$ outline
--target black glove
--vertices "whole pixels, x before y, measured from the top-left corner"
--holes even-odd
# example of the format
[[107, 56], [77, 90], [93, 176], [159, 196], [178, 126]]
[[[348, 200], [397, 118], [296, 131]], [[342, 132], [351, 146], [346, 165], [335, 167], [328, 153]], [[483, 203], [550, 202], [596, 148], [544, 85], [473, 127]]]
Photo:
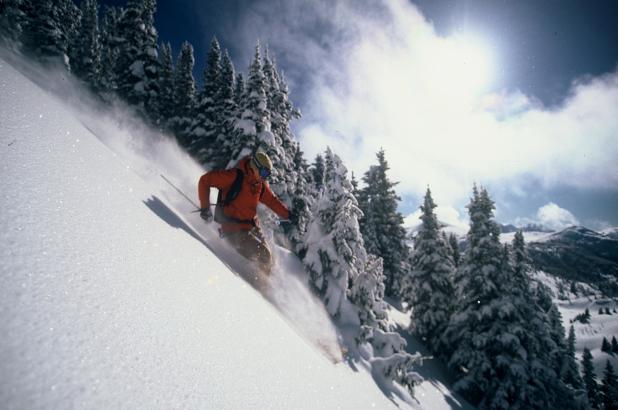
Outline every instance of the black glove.
[[207, 208], [202, 208], [200, 211], [200, 215], [202, 219], [208, 223], [212, 222], [213, 218], [213, 215], [209, 207]]

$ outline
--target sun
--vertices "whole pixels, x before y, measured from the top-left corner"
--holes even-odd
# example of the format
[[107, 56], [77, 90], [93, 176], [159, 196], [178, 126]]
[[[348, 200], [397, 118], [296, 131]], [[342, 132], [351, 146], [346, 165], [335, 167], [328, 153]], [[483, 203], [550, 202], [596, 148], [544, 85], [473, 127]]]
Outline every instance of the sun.
[[424, 78], [434, 91], [441, 94], [445, 97], [459, 99], [469, 99], [477, 97], [486, 91], [492, 80], [492, 58], [488, 48], [480, 39], [470, 36], [460, 36], [441, 38], [438, 42], [433, 42], [430, 49], [426, 50], [425, 61]]

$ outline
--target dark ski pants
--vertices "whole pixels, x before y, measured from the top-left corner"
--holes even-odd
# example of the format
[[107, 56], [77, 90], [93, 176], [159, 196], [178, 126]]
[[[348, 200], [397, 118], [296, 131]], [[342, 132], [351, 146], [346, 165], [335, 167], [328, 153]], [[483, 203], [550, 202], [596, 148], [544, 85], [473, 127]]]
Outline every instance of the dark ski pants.
[[265, 239], [261, 231], [257, 226], [248, 231], [242, 231], [230, 233], [225, 235], [226, 240], [243, 256], [251, 261], [257, 263], [259, 269], [266, 274], [270, 274], [272, 266], [272, 259], [271, 252]]

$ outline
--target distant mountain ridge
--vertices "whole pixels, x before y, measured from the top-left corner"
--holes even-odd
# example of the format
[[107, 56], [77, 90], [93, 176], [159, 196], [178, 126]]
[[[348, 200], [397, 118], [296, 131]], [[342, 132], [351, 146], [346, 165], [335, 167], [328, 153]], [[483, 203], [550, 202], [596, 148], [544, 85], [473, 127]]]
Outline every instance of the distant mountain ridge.
[[501, 224], [501, 233], [512, 233], [518, 231], [516, 230], [520, 230], [523, 232], [553, 232], [555, 231], [540, 224], [529, 224], [519, 227], [512, 224]]
[[618, 295], [618, 230], [614, 229], [600, 233], [581, 226], [573, 226], [551, 235], [542, 242], [528, 242], [528, 252], [536, 268], [566, 279], [581, 281], [598, 286], [600, 290], [612, 296]]
[[[500, 224], [501, 233], [507, 235], [506, 242], [510, 242], [508, 235], [522, 229], [527, 239], [527, 248], [534, 268], [568, 280], [575, 280], [591, 284], [598, 288], [609, 296], [618, 296], [618, 228], [609, 228], [599, 232], [580, 226], [572, 226], [557, 232], [540, 224], [529, 224], [519, 227], [512, 224]], [[454, 232], [459, 238], [460, 251], [464, 251], [467, 247], [465, 232], [439, 220], [441, 228], [448, 232]], [[406, 227], [410, 236], [414, 238], [420, 225]]]

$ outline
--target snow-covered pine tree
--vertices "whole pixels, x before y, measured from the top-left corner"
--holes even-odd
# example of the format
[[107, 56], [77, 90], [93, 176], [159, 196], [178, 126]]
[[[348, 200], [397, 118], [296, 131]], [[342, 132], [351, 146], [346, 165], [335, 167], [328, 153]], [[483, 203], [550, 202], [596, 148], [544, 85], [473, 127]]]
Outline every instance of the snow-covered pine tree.
[[232, 154], [232, 160], [228, 166], [234, 164], [241, 158], [250, 153], [260, 149], [270, 155], [270, 148], [275, 147], [275, 140], [273, 135], [270, 130], [270, 114], [267, 107], [266, 96], [266, 84], [262, 67], [262, 62], [259, 42], [255, 48], [255, 52], [253, 60], [250, 65], [248, 78], [246, 82], [245, 87], [243, 106], [240, 108], [241, 112], [240, 119], [236, 119], [234, 138], [234, 151]]
[[[314, 162], [311, 167], [311, 171], [312, 173], [315, 190], [318, 194], [320, 192], [324, 184], [324, 174], [325, 172], [324, 159], [321, 154], [318, 153], [315, 158]], [[357, 198], [358, 200], [358, 195], [355, 195]]]
[[77, 35], [73, 38], [70, 54], [71, 71], [93, 89], [98, 91], [101, 81], [101, 50], [99, 42], [98, 5], [97, 0], [84, 0], [81, 4], [81, 23], [77, 30]]
[[275, 189], [279, 190], [278, 195], [285, 197], [290, 197], [293, 189], [294, 182], [297, 177], [293, 164], [295, 153], [297, 146], [290, 125], [292, 120], [299, 119], [301, 115], [299, 110], [295, 108], [289, 99], [289, 92], [287, 84], [283, 75], [279, 73], [275, 62], [266, 52], [263, 62], [264, 75], [266, 82], [266, 89], [267, 103], [270, 114], [271, 130], [280, 149], [273, 153], [275, 156], [274, 161], [278, 170], [282, 171], [279, 176], [279, 181], [275, 181]]
[[566, 384], [570, 385], [574, 388], [582, 388], [582, 382], [575, 356], [575, 333], [573, 325], [570, 325], [566, 348], [566, 353], [564, 357], [563, 365], [561, 373], [561, 377]]
[[[271, 177], [271, 188], [284, 202], [300, 208], [294, 210], [302, 219], [302, 214], [308, 215], [306, 206], [299, 202], [308, 202], [297, 198], [297, 185], [307, 185], [307, 177], [305, 172], [298, 172], [296, 164], [296, 154], [299, 148], [291, 129], [290, 121], [300, 118], [300, 113], [288, 99], [288, 87], [283, 77], [279, 72], [273, 59], [266, 52], [263, 61], [263, 69], [266, 88], [266, 100], [269, 113], [273, 143], [265, 148], [273, 162], [276, 171]], [[294, 228], [287, 232], [289, 237], [294, 240], [290, 235], [294, 236]]]
[[22, 34], [22, 29], [26, 16], [22, 9], [23, 0], [5, 0], [0, 7], [0, 42], [5, 45], [13, 48], [19, 48]]
[[610, 360], [607, 360], [605, 368], [601, 386], [601, 390], [603, 401], [603, 406], [604, 410], [618, 410], [618, 379], [611, 364]]
[[561, 381], [555, 365], [556, 357], [561, 357], [565, 353], [559, 349], [550, 332], [552, 324], [547, 313], [547, 309], [557, 310], [546, 287], [540, 283], [535, 288], [529, 274], [531, 268], [522, 233], [517, 232], [513, 241], [512, 250], [507, 258], [512, 259], [512, 266], [507, 262], [505, 268], [510, 279], [508, 283], [508, 291], [522, 323], [523, 332], [517, 335], [527, 354], [527, 370], [529, 379], [525, 388], [525, 403], [531, 408], [583, 408], [578, 406], [582, 403], [573, 399], [573, 392]]
[[239, 119], [241, 115], [240, 107], [244, 107], [244, 101], [245, 83], [243, 75], [239, 71], [236, 76], [234, 83], [234, 101], [238, 109], [236, 114]]
[[531, 270], [531, 260], [528, 255], [525, 248], [525, 243], [523, 233], [521, 230], [517, 230], [514, 236], [512, 245], [513, 253], [513, 266], [514, 272], [516, 276], [521, 277], [526, 274]]
[[27, 0], [22, 3], [22, 9], [25, 15], [24, 23], [22, 27], [22, 44], [26, 52], [44, 63], [60, 63], [69, 68], [68, 48], [70, 40], [78, 24], [80, 16], [79, 9], [69, 0]]
[[159, 115], [156, 122], [159, 127], [163, 130], [167, 130], [169, 127], [169, 123], [174, 113], [174, 71], [172, 51], [169, 41], [161, 46], [159, 80], [159, 91], [158, 113]]
[[190, 134], [195, 104], [195, 80], [193, 76], [194, 57], [192, 44], [185, 41], [182, 45], [177, 61], [174, 74], [174, 111], [172, 119], [170, 121], [170, 126], [181, 146], [186, 148], [190, 142], [189, 138]]
[[393, 188], [398, 184], [390, 181], [386, 175], [389, 168], [383, 148], [377, 154], [378, 164], [370, 167], [363, 177], [365, 187], [361, 189], [359, 202], [363, 206], [362, 210], [364, 215], [360, 222], [361, 229], [367, 251], [383, 258], [386, 278], [386, 294], [395, 297], [399, 297], [402, 278], [408, 268], [406, 264], [409, 254], [409, 249], [406, 243], [406, 232], [403, 226], [403, 216], [396, 210], [400, 199]]
[[[360, 197], [360, 192], [359, 185], [358, 181], [354, 173], [355, 172], [352, 172], [350, 181], [353, 188], [353, 193], [357, 199], [358, 200], [359, 195]], [[359, 204], [360, 206], [360, 201]]]
[[221, 64], [220, 83], [218, 89], [218, 96], [214, 99], [218, 102], [217, 113], [217, 121], [215, 131], [215, 143], [212, 150], [212, 157], [210, 161], [215, 168], [224, 168], [229, 162], [232, 156], [233, 146], [234, 124], [238, 109], [234, 97], [235, 68], [227, 50], [224, 50]]
[[420, 208], [422, 212], [421, 218], [422, 223], [414, 242], [414, 250], [411, 271], [406, 277], [409, 281], [409, 286], [403, 286], [407, 289], [401, 298], [409, 302], [412, 312], [410, 331], [426, 343], [427, 347], [435, 354], [442, 352], [441, 337], [453, 311], [453, 301], [455, 293], [452, 281], [454, 267], [448, 253], [447, 245], [441, 235], [438, 221], [434, 211], [436, 207], [431, 195], [431, 190], [427, 188], [423, 204]]
[[591, 408], [595, 409], [599, 409], [601, 404], [599, 392], [599, 387], [596, 378], [594, 367], [592, 360], [593, 358], [591, 353], [588, 348], [584, 348], [582, 359], [583, 379], [584, 384], [587, 392], [588, 398]]
[[275, 77], [275, 67], [270, 57], [268, 47], [266, 47], [262, 62], [262, 66], [265, 83], [265, 90], [267, 107], [271, 114], [271, 128], [274, 133], [274, 125], [273, 123], [275, 114], [273, 113], [277, 108], [277, 102], [276, 102], [279, 85], [278, 81]]
[[566, 353], [567, 345], [564, 335], [564, 329], [560, 312], [552, 300], [551, 290], [541, 282], [532, 281], [530, 305], [534, 309], [528, 315], [528, 327], [530, 334], [527, 339], [526, 344], [528, 351], [528, 360], [532, 377], [530, 383], [534, 390], [530, 393], [530, 397], [534, 398], [534, 408], [548, 408], [583, 409], [587, 408], [587, 400], [584, 390], [576, 391], [562, 381], [560, 375]]
[[216, 38], [212, 38], [206, 61], [206, 66], [204, 70], [204, 85], [202, 90], [196, 95], [196, 107], [195, 116], [190, 139], [189, 151], [200, 163], [205, 164], [211, 161], [213, 148], [215, 147], [217, 127], [219, 121], [218, 114], [220, 108], [219, 93], [221, 70], [221, 51], [220, 46]]
[[121, 40], [118, 31], [118, 23], [123, 11], [113, 6], [106, 6], [104, 11], [100, 34], [101, 60], [100, 89], [105, 92], [111, 93], [115, 93], [117, 87], [115, 69], [117, 62]]
[[421, 358], [419, 354], [412, 355], [405, 352], [406, 342], [399, 334], [392, 329], [388, 322], [387, 307], [384, 301], [384, 279], [382, 263], [382, 259], [373, 255], [367, 255], [365, 268], [353, 279], [349, 292], [350, 301], [358, 308], [358, 314], [360, 322], [360, 332], [356, 339], [358, 345], [365, 345], [361, 352], [371, 351], [366, 357], [371, 363], [373, 376], [378, 379], [386, 379], [390, 382], [396, 382], [405, 387], [413, 394], [413, 387], [423, 379], [412, 369], [414, 365], [420, 362]]
[[345, 300], [349, 282], [354, 280], [365, 268], [367, 258], [358, 224], [358, 220], [362, 214], [354, 197], [351, 192], [352, 188], [347, 177], [347, 170], [339, 157], [328, 148], [325, 153], [325, 187], [317, 199], [304, 241], [305, 256], [303, 262], [310, 274], [310, 284], [324, 300], [327, 311], [334, 317], [339, 317], [342, 303]]
[[267, 54], [264, 59], [264, 70], [267, 87], [267, 101], [270, 106], [269, 110], [271, 122], [271, 130], [280, 148], [276, 153], [275, 162], [278, 168], [282, 170], [280, 174], [279, 189], [280, 195], [291, 197], [294, 181], [301, 175], [296, 175], [294, 167], [294, 159], [297, 149], [297, 145], [291, 129], [291, 121], [301, 118], [300, 111], [294, 107], [289, 98], [289, 92], [287, 84], [283, 75], [279, 73], [275, 63]]
[[128, 0], [127, 5], [118, 22], [119, 51], [115, 67], [115, 75], [118, 95], [130, 104], [137, 108], [139, 113], [152, 120], [156, 120], [158, 113], [158, 77], [159, 73], [158, 48], [158, 35], [154, 23], [154, 14], [156, 10], [156, 0]]
[[384, 279], [382, 261], [380, 258], [370, 254], [367, 256], [365, 268], [359, 272], [359, 275], [353, 280], [349, 290], [349, 300], [358, 308], [358, 312], [361, 328], [360, 334], [357, 338], [357, 343], [361, 344], [369, 341], [372, 336], [375, 329], [379, 329], [384, 332], [389, 330], [386, 306], [383, 300], [384, 296]]
[[531, 408], [527, 391], [527, 385], [530, 379], [528, 372], [527, 353], [522, 343], [526, 332], [524, 324], [527, 318], [522, 317], [521, 303], [510, 295], [511, 285], [502, 247], [499, 240], [500, 228], [493, 218], [494, 204], [485, 189], [478, 190], [476, 185], [473, 190], [473, 197], [468, 207], [470, 218], [470, 229], [467, 236], [468, 248], [457, 275], [457, 311], [451, 318], [444, 334], [444, 342], [450, 355], [448, 363], [457, 378], [454, 388], [461, 393], [473, 404], [483, 409]]
[[302, 250], [302, 239], [306, 232], [311, 216], [311, 210], [315, 196], [312, 186], [308, 169], [308, 165], [298, 143], [297, 144], [293, 161], [294, 170], [295, 174], [299, 176], [294, 185], [294, 189], [291, 202], [292, 210], [297, 216], [298, 220], [296, 226], [289, 225], [287, 229], [287, 234], [291, 241], [297, 253]]
[[451, 232], [448, 236], [448, 241], [449, 247], [453, 261], [455, 267], [457, 268], [459, 265], [461, 258], [461, 256], [459, 246], [459, 242], [457, 236], [453, 233]]
[[601, 348], [601, 351], [610, 354], [612, 354], [612, 351], [611, 346], [606, 337], [603, 337]]

